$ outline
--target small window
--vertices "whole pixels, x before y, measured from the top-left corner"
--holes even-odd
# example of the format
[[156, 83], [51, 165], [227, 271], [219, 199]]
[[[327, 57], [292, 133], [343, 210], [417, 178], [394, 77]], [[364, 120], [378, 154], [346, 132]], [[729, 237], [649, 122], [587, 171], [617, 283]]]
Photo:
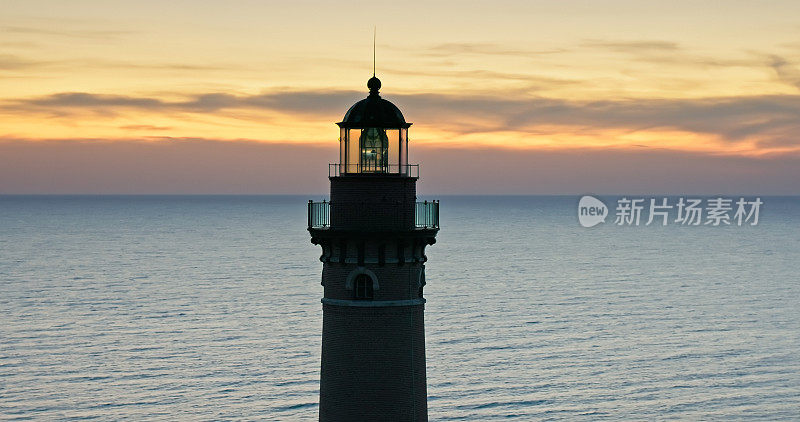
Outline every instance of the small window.
[[360, 300], [372, 300], [374, 296], [373, 289], [373, 282], [370, 276], [366, 274], [359, 274], [354, 281], [354, 291], [355, 299]]

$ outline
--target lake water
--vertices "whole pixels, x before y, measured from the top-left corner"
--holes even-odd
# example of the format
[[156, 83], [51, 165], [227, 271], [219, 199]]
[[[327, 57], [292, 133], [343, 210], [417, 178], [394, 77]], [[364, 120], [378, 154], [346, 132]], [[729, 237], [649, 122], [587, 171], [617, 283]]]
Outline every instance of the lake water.
[[[603, 224], [588, 230], [577, 224], [577, 197], [446, 197], [441, 198], [441, 228], [437, 244], [428, 249], [426, 323], [429, 408], [430, 420], [663, 419], [706, 420], [800, 420], [800, 198], [763, 198], [759, 225], [738, 227], [622, 226]], [[311, 244], [306, 229], [306, 204], [307, 196], [0, 196], [0, 419], [205, 420], [315, 420], [317, 412], [321, 322], [320, 250]]]

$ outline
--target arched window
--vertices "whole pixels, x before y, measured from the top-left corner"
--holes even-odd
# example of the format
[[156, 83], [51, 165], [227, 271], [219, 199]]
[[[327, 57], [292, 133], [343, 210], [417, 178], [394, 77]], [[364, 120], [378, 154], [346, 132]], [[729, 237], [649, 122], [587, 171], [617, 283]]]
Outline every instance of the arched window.
[[354, 295], [355, 299], [360, 300], [371, 300], [374, 298], [373, 285], [373, 280], [369, 275], [365, 274], [360, 274], [355, 277], [353, 288], [354, 286]]

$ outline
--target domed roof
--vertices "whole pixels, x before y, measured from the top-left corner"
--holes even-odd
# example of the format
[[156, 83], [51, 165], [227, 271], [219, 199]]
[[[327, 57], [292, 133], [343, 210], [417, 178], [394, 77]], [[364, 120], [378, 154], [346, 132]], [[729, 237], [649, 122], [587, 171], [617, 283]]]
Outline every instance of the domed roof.
[[342, 122], [337, 123], [340, 127], [347, 128], [364, 128], [368, 127], [389, 128], [408, 128], [412, 123], [406, 123], [401, 111], [392, 103], [380, 97], [377, 91], [381, 88], [381, 83], [379, 79], [374, 76], [367, 83], [370, 93], [368, 97], [355, 103], [346, 113]]

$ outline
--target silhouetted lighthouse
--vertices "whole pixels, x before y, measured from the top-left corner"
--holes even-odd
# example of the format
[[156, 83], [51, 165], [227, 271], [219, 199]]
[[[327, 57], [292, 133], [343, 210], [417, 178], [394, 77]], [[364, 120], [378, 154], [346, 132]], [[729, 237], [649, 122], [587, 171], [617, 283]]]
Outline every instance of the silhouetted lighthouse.
[[323, 421], [427, 421], [427, 407], [424, 323], [425, 247], [434, 243], [439, 227], [438, 202], [416, 202], [418, 166], [408, 164], [408, 123], [395, 105], [379, 96], [380, 80], [373, 76], [368, 82], [369, 96], [353, 105], [340, 123], [340, 162], [329, 166], [330, 202], [309, 202], [308, 228], [312, 243], [322, 246], [323, 324], [319, 417]]

